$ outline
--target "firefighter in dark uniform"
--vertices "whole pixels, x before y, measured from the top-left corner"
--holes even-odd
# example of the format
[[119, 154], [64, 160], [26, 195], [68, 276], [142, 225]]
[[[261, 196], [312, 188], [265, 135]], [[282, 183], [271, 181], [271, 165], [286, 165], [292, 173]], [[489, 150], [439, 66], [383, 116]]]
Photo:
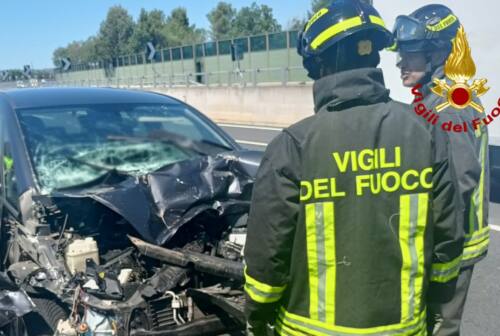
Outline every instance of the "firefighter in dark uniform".
[[[485, 118], [482, 114], [471, 107], [461, 110], [450, 107], [439, 113], [440, 120], [438, 126], [430, 126], [434, 137], [444, 132], [439, 126], [450, 121], [455, 125], [462, 125], [465, 121], [468, 126], [468, 132], [464, 133], [447, 132], [445, 141], [436, 140], [437, 146], [449, 146], [450, 160], [456, 179], [456, 188], [461, 196], [461, 207], [456, 209], [462, 211], [463, 215], [458, 217], [457, 225], [463, 225], [465, 230], [464, 253], [455, 297], [449, 302], [442, 304], [430, 304], [429, 309], [429, 331], [439, 336], [459, 335], [462, 315], [475, 264], [486, 256], [489, 243], [488, 210], [489, 185], [488, 142], [488, 134], [486, 126], [482, 126], [475, 131], [472, 120]], [[434, 78], [445, 79], [444, 67], [452, 48], [452, 41], [457, 35], [460, 24], [459, 20], [450, 9], [442, 5], [428, 5], [417, 10], [409, 16], [399, 16], [394, 29], [395, 43], [394, 47], [399, 53], [398, 65], [401, 69], [403, 85], [410, 88], [420, 84], [423, 102], [427, 109], [436, 112], [436, 107], [443, 102], [443, 98], [431, 92]]]
[[456, 214], [453, 210], [457, 199], [447, 158], [437, 160], [430, 132], [411, 114], [408, 106], [392, 101], [385, 86], [382, 71], [377, 68], [380, 60], [379, 51], [393, 42], [378, 12], [370, 5], [358, 0], [336, 0], [313, 16], [300, 35], [298, 48], [310, 77], [315, 80], [314, 87], [315, 114], [285, 130], [270, 143], [264, 156], [254, 188], [245, 250], [246, 310], [249, 335], [266, 335], [267, 325], [274, 325], [274, 332], [279, 335], [426, 335], [426, 308], [429, 298], [445, 301], [453, 294], [463, 249], [463, 230], [456, 226]]

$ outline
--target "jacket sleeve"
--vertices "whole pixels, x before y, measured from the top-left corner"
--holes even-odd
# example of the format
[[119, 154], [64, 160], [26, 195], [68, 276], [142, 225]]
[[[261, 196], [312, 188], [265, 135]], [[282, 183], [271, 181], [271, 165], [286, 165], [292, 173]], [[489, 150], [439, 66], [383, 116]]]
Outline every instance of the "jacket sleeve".
[[299, 210], [299, 189], [300, 181], [298, 177], [299, 165], [299, 151], [295, 140], [287, 133], [283, 131], [268, 147], [261, 164], [254, 187], [248, 223], [247, 239], [244, 253], [246, 265], [245, 271], [247, 302], [245, 308], [248, 324], [257, 330], [273, 319], [276, 305], [283, 295], [288, 284], [290, 258]]
[[429, 301], [434, 302], [447, 302], [453, 297], [463, 255], [464, 233], [463, 221], [464, 217], [464, 196], [461, 192], [452, 160], [452, 149], [450, 145], [450, 139], [446, 133], [437, 130], [434, 136], [435, 142], [435, 157], [433, 185], [433, 201], [434, 245], [430, 278]]
[[[448, 136], [449, 157], [450, 167], [453, 171], [456, 181], [456, 188], [459, 195], [460, 204], [463, 211], [463, 216], [458, 219], [464, 225], [469, 222], [468, 213], [465, 212], [466, 209], [470, 209], [471, 198], [474, 190], [478, 185], [482, 169], [479, 156], [479, 150], [476, 145], [479, 141], [473, 131], [463, 133], [445, 132], [441, 130], [436, 130], [443, 136]], [[460, 117], [462, 112], [450, 108], [450, 111], [446, 111], [441, 115], [445, 120], [450, 120], [455, 124], [460, 124], [467, 120]], [[467, 113], [473, 113], [468, 110]]]

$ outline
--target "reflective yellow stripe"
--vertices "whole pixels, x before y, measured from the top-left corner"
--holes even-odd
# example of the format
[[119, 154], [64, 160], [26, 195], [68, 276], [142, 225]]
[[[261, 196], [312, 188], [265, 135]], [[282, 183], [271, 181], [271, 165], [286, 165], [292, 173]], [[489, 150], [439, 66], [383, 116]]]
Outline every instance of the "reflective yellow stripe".
[[[484, 223], [484, 189], [485, 185], [486, 163], [487, 144], [488, 142], [487, 133], [483, 132], [481, 139], [481, 146], [479, 155], [480, 157], [481, 173], [479, 183], [474, 190], [471, 198], [471, 202], [469, 216], [469, 234], [474, 234], [475, 231], [480, 230], [484, 228], [486, 223]], [[476, 220], [477, 222], [477, 230], [476, 227]]]
[[479, 244], [465, 248], [464, 251], [463, 261], [468, 261], [476, 258], [481, 256], [487, 252], [489, 245], [489, 239], [487, 239], [487, 240]]
[[470, 202], [469, 221], [469, 230], [468, 232], [472, 234], [475, 230], [475, 222], [477, 218], [476, 216], [477, 210], [476, 211], [475, 196], [474, 198], [475, 191], [473, 191]]
[[481, 170], [482, 168], [479, 184], [479, 199], [477, 203], [476, 202], [477, 209], [478, 225], [479, 230], [484, 227], [484, 212], [483, 214], [484, 208], [484, 186], [485, 182], [486, 162], [486, 154], [488, 150], [487, 145], [488, 141], [486, 132], [484, 132], [481, 141], [482, 141], [480, 154], [481, 156]]
[[296, 331], [283, 324], [283, 323], [278, 317], [275, 322], [276, 326], [275, 327], [275, 331], [276, 331], [278, 335], [289, 336], [287, 335], [296, 336], [304, 336], [304, 334], [302, 332]]
[[315, 38], [311, 44], [311, 49], [315, 50], [325, 43], [326, 41], [340, 33], [351, 28], [359, 26], [363, 24], [361, 17], [354, 17], [338, 23], [330, 27], [324, 31]]
[[287, 286], [286, 285], [280, 286], [273, 286], [260, 282], [248, 275], [246, 266], [245, 269], [245, 279], [246, 283], [257, 289], [262, 292], [267, 293], [283, 293]]
[[6, 171], [12, 170], [11, 169], [13, 165], [13, 159], [7, 156], [5, 156], [3, 157], [5, 170]]
[[445, 263], [436, 263], [432, 264], [432, 270], [438, 271], [439, 272], [443, 272], [453, 270], [457, 268], [459, 266], [462, 259], [462, 256], [460, 256], [455, 259], [449, 262]]
[[435, 25], [427, 25], [427, 29], [436, 32], [443, 30], [449, 27], [455, 23], [458, 19], [457, 17], [452, 14], [451, 14], [445, 18]]
[[386, 48], [386, 50], [391, 51], [397, 51], [397, 47], [398, 47], [397, 41], [393, 41], [395, 42], [390, 46]]
[[379, 25], [385, 28], [385, 23], [381, 17], [370, 15], [369, 17], [371, 22], [375, 24]]
[[466, 236], [466, 240], [464, 246], [464, 251], [463, 262], [466, 262], [482, 256], [487, 252], [489, 246], [490, 240], [490, 230], [489, 226], [487, 226], [480, 230], [475, 232], [471, 235]]
[[410, 282], [411, 262], [409, 238], [410, 224], [410, 198], [407, 194], [400, 197], [399, 234], [400, 245], [402, 256], [401, 281], [401, 322], [407, 322], [410, 318], [409, 303], [411, 283]]
[[399, 233], [400, 245], [402, 256], [401, 281], [401, 322], [403, 323], [411, 321], [420, 314], [421, 306], [421, 302], [424, 274], [424, 264], [425, 260], [424, 251], [424, 236], [427, 223], [429, 195], [426, 192], [421, 194], [405, 195], [400, 196], [400, 218]]
[[323, 16], [329, 12], [329, 9], [327, 8], [322, 8], [311, 18], [307, 24], [305, 29], [304, 32], [307, 32], [313, 24]]
[[451, 281], [457, 278], [459, 274], [459, 268], [456, 272], [444, 274], [442, 275], [431, 275], [430, 281], [432, 282], [439, 283], [446, 283]]
[[465, 248], [473, 246], [483, 242], [490, 239], [490, 228], [491, 227], [487, 226], [480, 230], [476, 231], [469, 235], [466, 235], [465, 243], [464, 244]]
[[418, 266], [417, 273], [415, 281], [415, 312], [414, 316], [418, 316], [421, 310], [421, 301], [424, 279], [424, 269], [425, 257], [424, 250], [425, 252], [424, 242], [425, 232], [427, 224], [428, 212], [429, 198], [429, 194], [425, 193], [418, 195], [418, 213], [417, 234], [415, 239], [416, 243], [415, 243], [417, 252], [418, 262]]
[[311, 318], [324, 322], [335, 323], [335, 303], [336, 281], [336, 268], [334, 203], [329, 202], [310, 204], [306, 205], [306, 220], [307, 250], [309, 277], [310, 303], [309, 311]]
[[335, 307], [336, 285], [336, 262], [335, 229], [335, 216], [334, 203], [328, 202], [323, 204], [324, 222], [325, 251], [326, 265], [326, 277], [325, 304], [326, 322], [328, 323], [335, 324]]
[[447, 263], [436, 263], [432, 264], [431, 275], [430, 279], [432, 282], [445, 283], [450, 281], [458, 277], [460, 266], [463, 256], [460, 256], [455, 259]]
[[274, 294], [260, 292], [260, 291], [248, 284], [245, 284], [244, 288], [246, 293], [248, 294], [253, 301], [260, 303], [271, 303], [276, 302], [280, 300], [282, 295], [280, 294], [272, 293]]
[[298, 335], [304, 335], [304, 333], [308, 335], [323, 336], [327, 335], [336, 336], [352, 335], [393, 336], [426, 335], [423, 332], [426, 328], [425, 322], [426, 314], [425, 310], [421, 313], [413, 320], [407, 323], [403, 323], [369, 328], [354, 328], [338, 326], [318, 321], [288, 312], [281, 306], [278, 321], [279, 324], [286, 327], [290, 330], [301, 333]]
[[245, 280], [246, 282], [244, 287], [245, 291], [250, 297], [253, 300], [260, 303], [269, 303], [276, 302], [280, 300], [285, 289], [286, 289], [286, 285], [277, 287], [273, 286], [260, 282], [248, 275], [246, 266], [245, 269]]
[[309, 280], [310, 302], [310, 307], [309, 311], [311, 319], [318, 319], [318, 266], [317, 259], [318, 261], [316, 238], [316, 204], [306, 204], [306, 230], [307, 252]]

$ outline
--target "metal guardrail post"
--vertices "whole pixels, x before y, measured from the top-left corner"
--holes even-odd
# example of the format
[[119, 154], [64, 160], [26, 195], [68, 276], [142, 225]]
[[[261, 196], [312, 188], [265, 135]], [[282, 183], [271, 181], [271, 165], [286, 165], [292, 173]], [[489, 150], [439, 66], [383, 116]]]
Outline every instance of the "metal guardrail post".
[[245, 77], [245, 71], [238, 70], [238, 75], [240, 80], [240, 84], [242, 88], [246, 87], [247, 81]]
[[217, 74], [217, 82], [219, 87], [223, 86], [222, 85], [221, 74], [220, 72], [218, 73]]
[[283, 86], [287, 86], [289, 80], [288, 77], [289, 73], [289, 69], [286, 67], [282, 69], [283, 73], [283, 83], [282, 81]]

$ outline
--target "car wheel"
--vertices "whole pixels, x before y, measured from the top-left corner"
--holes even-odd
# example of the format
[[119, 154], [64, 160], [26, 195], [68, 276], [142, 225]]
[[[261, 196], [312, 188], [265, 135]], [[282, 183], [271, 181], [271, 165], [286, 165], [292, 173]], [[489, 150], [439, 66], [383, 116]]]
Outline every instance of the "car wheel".
[[3, 328], [0, 332], [0, 335], [11, 336], [29, 336], [27, 332], [26, 325], [23, 319], [24, 318], [17, 318], [7, 326]]
[[59, 320], [65, 320], [68, 318], [68, 314], [56, 297], [32, 297], [32, 300], [36, 307], [34, 308], [32, 312], [25, 316], [29, 336], [54, 336]]

